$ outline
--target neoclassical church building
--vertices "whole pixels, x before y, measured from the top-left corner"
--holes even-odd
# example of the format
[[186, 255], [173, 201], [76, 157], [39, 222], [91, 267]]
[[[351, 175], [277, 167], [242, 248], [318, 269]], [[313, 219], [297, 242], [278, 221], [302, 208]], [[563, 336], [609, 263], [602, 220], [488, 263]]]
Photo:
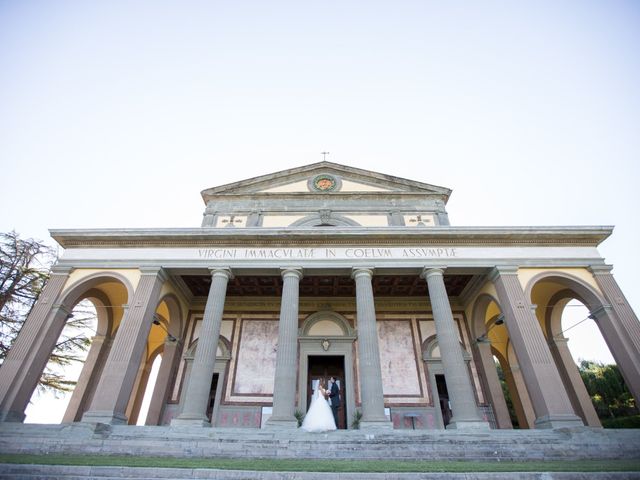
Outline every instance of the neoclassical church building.
[[600, 424], [562, 334], [561, 313], [567, 302], [576, 298], [589, 309], [636, 400], [640, 402], [640, 324], [596, 247], [613, 232], [609, 226], [523, 227], [451, 227], [446, 210], [450, 189], [328, 162], [322, 162], [203, 190], [204, 216], [199, 228], [54, 230], [50, 233], [65, 251], [0, 370], [0, 422], [19, 422], [67, 319], [79, 301], [90, 299], [98, 314], [96, 334], [63, 421], [114, 424], [136, 424], [154, 360], [161, 359], [145, 424], [226, 428], [296, 428], [296, 411], [305, 412], [317, 380], [336, 376], [341, 389], [340, 428], [350, 428], [358, 417], [360, 428], [405, 429], [510, 429], [514, 427], [497, 373], [496, 358], [504, 374], [519, 428], [551, 428]]

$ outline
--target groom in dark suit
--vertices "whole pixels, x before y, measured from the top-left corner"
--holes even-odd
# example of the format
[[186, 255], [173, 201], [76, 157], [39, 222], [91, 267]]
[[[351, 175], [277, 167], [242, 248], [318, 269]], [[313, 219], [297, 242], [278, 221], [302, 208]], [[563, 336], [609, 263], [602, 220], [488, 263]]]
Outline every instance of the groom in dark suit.
[[330, 390], [329, 395], [331, 406], [332, 411], [336, 427], [338, 427], [338, 410], [340, 406], [340, 399], [339, 388], [336, 382], [336, 378], [332, 376], [330, 379]]

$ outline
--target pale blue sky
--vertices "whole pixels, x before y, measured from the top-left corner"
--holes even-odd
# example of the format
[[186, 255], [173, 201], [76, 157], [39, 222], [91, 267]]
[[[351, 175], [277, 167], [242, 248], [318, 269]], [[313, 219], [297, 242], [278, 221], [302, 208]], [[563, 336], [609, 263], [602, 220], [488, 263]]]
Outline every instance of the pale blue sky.
[[203, 207], [199, 193], [204, 188], [322, 160], [319, 151], [331, 151], [328, 160], [452, 188], [449, 213], [453, 225], [617, 225], [613, 236], [600, 247], [636, 312], [640, 307], [638, 234], [640, 123], [640, 3], [617, 1], [446, 2], [412, 1], [291, 2], [235, 1], [0, 1], [0, 163], [2, 174], [0, 230], [15, 229], [25, 236], [48, 238], [47, 228], [102, 227], [199, 227]]

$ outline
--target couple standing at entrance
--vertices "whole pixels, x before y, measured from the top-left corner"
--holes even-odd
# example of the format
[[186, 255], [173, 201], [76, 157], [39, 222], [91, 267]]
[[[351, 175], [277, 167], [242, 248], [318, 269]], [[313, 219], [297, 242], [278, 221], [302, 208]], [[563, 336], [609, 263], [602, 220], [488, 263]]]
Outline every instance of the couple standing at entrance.
[[338, 411], [340, 404], [340, 399], [339, 388], [334, 377], [330, 377], [329, 386], [325, 389], [321, 379], [319, 380], [316, 389], [313, 394], [311, 403], [303, 422], [301, 428], [309, 432], [320, 432], [333, 430], [337, 430], [338, 418]]

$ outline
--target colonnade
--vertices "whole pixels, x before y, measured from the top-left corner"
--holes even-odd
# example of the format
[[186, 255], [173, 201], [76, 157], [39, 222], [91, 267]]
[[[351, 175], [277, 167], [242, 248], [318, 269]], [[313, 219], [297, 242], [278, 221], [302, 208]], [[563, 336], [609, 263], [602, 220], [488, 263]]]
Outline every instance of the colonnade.
[[[535, 413], [535, 427], [542, 428], [581, 425], [582, 421], [575, 413], [539, 323], [517, 277], [517, 267], [498, 267], [488, 276], [495, 286], [507, 327]], [[141, 268], [141, 278], [130, 300], [108, 356], [90, 406], [81, 419], [86, 422], [126, 423], [126, 409], [150, 330], [152, 317], [159, 300], [161, 288], [168, 277], [164, 270], [159, 268]], [[59, 332], [70, 310], [59, 298], [70, 270], [56, 270], [0, 369], [0, 421], [22, 421], [27, 403]], [[421, 276], [426, 280], [453, 416], [449, 429], [488, 429], [488, 424], [479, 413], [469, 372], [466, 366], [444, 281], [445, 266], [424, 268]], [[206, 413], [228, 283], [232, 276], [230, 268], [211, 268], [211, 281], [195, 357], [187, 383], [183, 389], [183, 410], [171, 425], [210, 425]], [[374, 297], [372, 285], [373, 269], [360, 267], [352, 270], [356, 293], [359, 375], [362, 406], [361, 428], [392, 428], [385, 415]], [[303, 268], [284, 268], [281, 273], [283, 279], [272, 415], [266, 426], [290, 428], [296, 425], [294, 415], [297, 383], [299, 288]], [[610, 272], [599, 269], [596, 277], [606, 300], [613, 301], [610, 308], [621, 320], [616, 322], [598, 312], [597, 318], [619, 338], [623, 361], [632, 365], [637, 361], [640, 342], [640, 329], [637, 318], [624, 299]], [[629, 386], [635, 395], [638, 388], [638, 376]], [[163, 406], [155, 405], [156, 417]]]

